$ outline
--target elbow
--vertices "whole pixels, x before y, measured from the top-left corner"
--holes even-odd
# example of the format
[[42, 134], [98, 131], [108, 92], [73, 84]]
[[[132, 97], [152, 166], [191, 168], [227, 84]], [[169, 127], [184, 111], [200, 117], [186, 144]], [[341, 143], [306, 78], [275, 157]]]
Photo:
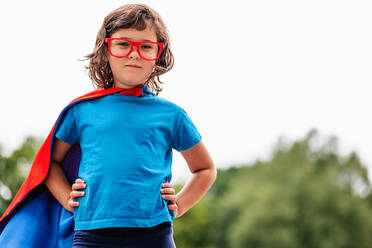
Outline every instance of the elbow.
[[217, 171], [215, 167], [211, 168], [209, 170], [209, 176], [208, 180], [210, 185], [213, 185], [215, 182], [217, 178]]
[[193, 174], [196, 174], [202, 172], [202, 174], [207, 175], [208, 175], [208, 177], [213, 184], [217, 177], [217, 169], [213, 164], [212, 166], [208, 166], [210, 167], [200, 169], [193, 172]]
[[214, 166], [213, 166], [212, 170], [212, 174], [211, 172], [213, 178], [213, 182], [216, 181], [218, 172], [217, 168]]

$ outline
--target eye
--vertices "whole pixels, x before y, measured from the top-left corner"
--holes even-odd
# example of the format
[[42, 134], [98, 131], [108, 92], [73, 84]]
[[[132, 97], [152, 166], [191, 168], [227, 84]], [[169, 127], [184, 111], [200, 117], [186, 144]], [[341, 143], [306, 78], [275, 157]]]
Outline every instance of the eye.
[[123, 47], [127, 47], [131, 45], [130, 44], [129, 42], [120, 42], [119, 45]]
[[152, 44], [142, 44], [141, 47], [143, 49], [153, 49], [154, 47], [154, 45]]

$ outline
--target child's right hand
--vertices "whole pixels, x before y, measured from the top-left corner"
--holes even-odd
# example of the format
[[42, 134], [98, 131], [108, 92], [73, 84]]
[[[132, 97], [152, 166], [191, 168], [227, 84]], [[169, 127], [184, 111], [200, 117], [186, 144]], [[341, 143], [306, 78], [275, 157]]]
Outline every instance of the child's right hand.
[[83, 179], [77, 178], [72, 186], [72, 191], [70, 192], [70, 196], [68, 200], [68, 210], [73, 213], [73, 208], [77, 206], [79, 206], [79, 202], [74, 201], [76, 197], [81, 197], [85, 195], [85, 192], [83, 191], [78, 191], [81, 189], [85, 189], [86, 187], [86, 185]]
[[[72, 186], [72, 191], [70, 192], [70, 196], [68, 200], [68, 205], [67, 210], [73, 213], [74, 207], [75, 207], [79, 206], [79, 202], [74, 201], [76, 197], [81, 197], [85, 195], [85, 191], [79, 191], [80, 189], [84, 189], [86, 188], [86, 184], [83, 179], [77, 178]], [[170, 201], [175, 204], [169, 205], [173, 208], [171, 208], [175, 213], [177, 218], [178, 209], [177, 204], [171, 199], [175, 199], [175, 190], [171, 184], [170, 183], [166, 183], [162, 185], [161, 193], [164, 199], [172, 200]]]

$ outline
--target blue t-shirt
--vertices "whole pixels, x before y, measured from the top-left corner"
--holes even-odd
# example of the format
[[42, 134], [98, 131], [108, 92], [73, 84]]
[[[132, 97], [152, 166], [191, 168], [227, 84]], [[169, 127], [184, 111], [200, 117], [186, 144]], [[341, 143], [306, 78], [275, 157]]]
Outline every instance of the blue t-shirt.
[[133, 95], [123, 95], [118, 92], [98, 98], [79, 102], [67, 110], [56, 132], [56, 137], [72, 145], [78, 141], [82, 150], [82, 155], [78, 176], [86, 182], [85, 196], [75, 199], [81, 203], [74, 210], [75, 230], [85, 230], [114, 227], [152, 227], [164, 222], [173, 222], [174, 212], [166, 207], [168, 200], [163, 199], [160, 191], [163, 183], [171, 181], [172, 148], [178, 151], [187, 150], [201, 141], [201, 136], [185, 111], [179, 106], [152, 93], [140, 97]]

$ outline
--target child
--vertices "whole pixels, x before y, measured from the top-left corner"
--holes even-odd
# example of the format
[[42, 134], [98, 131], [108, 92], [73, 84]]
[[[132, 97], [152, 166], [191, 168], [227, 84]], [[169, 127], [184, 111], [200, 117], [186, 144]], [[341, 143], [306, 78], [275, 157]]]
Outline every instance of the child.
[[[29, 176], [25, 183], [27, 190], [21, 189], [0, 221], [0, 229], [6, 225], [0, 237], [0, 247], [17, 247], [15, 240], [22, 240], [25, 247], [39, 238], [50, 239], [49, 243], [44, 242], [46, 247], [83, 247], [175, 247], [173, 236], [173, 219], [182, 215], [201, 199], [216, 179], [216, 169], [208, 152], [201, 140], [201, 136], [187, 114], [181, 107], [157, 96], [161, 90], [159, 76], [170, 70], [173, 65], [173, 56], [170, 49], [167, 31], [159, 15], [145, 4], [129, 4], [116, 9], [105, 18], [102, 26], [97, 35], [96, 46], [92, 54], [86, 56], [90, 59], [89, 74], [98, 89], [74, 100], [63, 110], [50, 134], [36, 157]], [[47, 225], [56, 226], [56, 232], [40, 235], [40, 231], [30, 231], [11, 239], [11, 233], [16, 231], [24, 220], [32, 218], [39, 210], [45, 213], [45, 209], [50, 209], [49, 198], [44, 201], [49, 203], [35, 208], [32, 215], [29, 209], [34, 201], [24, 201], [26, 197], [44, 202], [40, 180], [34, 183], [34, 175], [46, 175], [45, 186], [62, 207], [52, 211]], [[180, 151], [193, 174], [192, 178], [175, 197], [173, 188], [167, 188], [163, 193], [171, 194], [162, 196], [160, 192], [163, 186], [172, 187], [169, 183], [172, 177], [171, 165], [172, 159], [172, 149]], [[81, 180], [76, 180], [71, 192], [71, 183], [77, 176], [86, 182], [85, 195], [79, 199], [79, 207], [73, 201], [81, 192]], [[74, 176], [69, 177], [70, 168], [75, 168], [71, 161], [78, 160], [78, 171], [72, 172]], [[73, 212], [73, 239], [71, 240], [70, 212]], [[52, 151], [50, 167], [45, 161], [48, 151]], [[14, 216], [16, 207], [24, 203]], [[13, 245], [4, 246], [6, 240]], [[41, 230], [51, 231], [43, 226]], [[172, 204], [167, 208], [168, 199]], [[43, 223], [44, 217], [37, 221]], [[37, 247], [45, 247], [39, 243]], [[31, 192], [36, 196], [31, 198]]]

